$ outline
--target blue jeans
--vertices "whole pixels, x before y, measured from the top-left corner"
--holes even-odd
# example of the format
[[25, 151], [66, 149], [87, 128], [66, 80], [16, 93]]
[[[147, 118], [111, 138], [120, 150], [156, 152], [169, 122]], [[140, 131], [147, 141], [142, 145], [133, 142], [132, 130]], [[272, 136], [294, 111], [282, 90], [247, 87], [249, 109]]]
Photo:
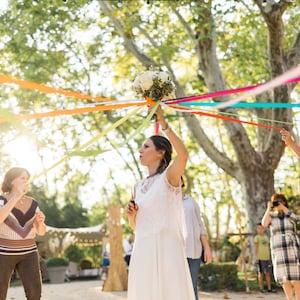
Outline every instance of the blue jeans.
[[198, 300], [198, 276], [200, 268], [201, 261], [201, 257], [196, 259], [188, 258], [187, 259], [191, 275], [194, 290], [195, 298], [197, 300]]

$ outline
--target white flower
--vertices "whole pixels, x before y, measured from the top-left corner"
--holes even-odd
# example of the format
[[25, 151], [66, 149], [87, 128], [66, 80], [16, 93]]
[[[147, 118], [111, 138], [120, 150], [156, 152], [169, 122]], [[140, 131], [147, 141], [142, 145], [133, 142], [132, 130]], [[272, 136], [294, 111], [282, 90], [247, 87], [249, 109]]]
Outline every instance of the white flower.
[[172, 81], [171, 80], [171, 79], [168, 73], [164, 72], [159, 72], [156, 74], [162, 82]]
[[153, 79], [155, 76], [155, 72], [151, 71], [147, 71], [142, 74], [141, 73], [140, 80], [141, 84], [142, 82], [142, 89], [145, 91], [149, 90], [152, 87], [153, 83]]
[[133, 85], [134, 86], [134, 90], [139, 94], [143, 93], [151, 88], [153, 84], [153, 78], [155, 74], [155, 72], [151, 71], [146, 71], [136, 78]]
[[[175, 92], [172, 92], [168, 94], [163, 97], [162, 100], [166, 100], [175, 99], [176, 97]], [[174, 88], [175, 90], [175, 87]]]
[[149, 97], [156, 100], [160, 100], [175, 99], [175, 85], [172, 80], [170, 75], [166, 72], [149, 70], [149, 71], [144, 72], [136, 78], [133, 84], [133, 88], [138, 96]]

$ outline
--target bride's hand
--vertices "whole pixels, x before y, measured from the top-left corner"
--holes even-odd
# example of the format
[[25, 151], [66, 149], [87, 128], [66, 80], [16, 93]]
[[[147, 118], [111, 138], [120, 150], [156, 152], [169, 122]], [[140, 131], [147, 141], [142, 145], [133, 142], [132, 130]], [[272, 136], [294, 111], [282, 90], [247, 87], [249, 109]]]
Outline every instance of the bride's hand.
[[129, 201], [127, 205], [126, 204], [126, 208], [125, 211], [127, 215], [131, 217], [135, 215], [136, 215], [138, 209], [138, 205], [132, 200], [130, 201]]

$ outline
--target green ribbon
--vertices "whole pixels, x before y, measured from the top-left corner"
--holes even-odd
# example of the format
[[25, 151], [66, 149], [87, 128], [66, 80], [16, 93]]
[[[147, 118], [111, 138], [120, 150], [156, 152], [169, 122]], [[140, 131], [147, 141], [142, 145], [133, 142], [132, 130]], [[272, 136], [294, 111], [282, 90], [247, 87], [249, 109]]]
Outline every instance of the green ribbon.
[[141, 108], [142, 107], [139, 107], [134, 110], [116, 122], [105, 129], [98, 135], [93, 138], [84, 144], [77, 147], [76, 148], [54, 164], [40, 173], [36, 175], [32, 178], [32, 181], [37, 178], [45, 174], [59, 165], [68, 159], [72, 156], [84, 149], [88, 147], [92, 144], [94, 143], [109, 132], [114, 129], [120, 125], [132, 116], [136, 114]]

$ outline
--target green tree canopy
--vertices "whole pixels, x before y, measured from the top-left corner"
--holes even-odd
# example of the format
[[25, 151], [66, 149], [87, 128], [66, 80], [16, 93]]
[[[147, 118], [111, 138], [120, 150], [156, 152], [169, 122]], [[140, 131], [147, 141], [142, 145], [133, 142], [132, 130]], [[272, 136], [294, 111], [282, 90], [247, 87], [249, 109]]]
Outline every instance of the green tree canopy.
[[[169, 71], [176, 86], [176, 96], [181, 97], [262, 83], [272, 79], [299, 64], [300, 58], [299, 28], [293, 25], [299, 23], [299, 1], [292, 2], [283, 0], [277, 2], [256, 0], [249, 2], [241, 1], [177, 1], [137, 1], [133, 6], [131, 1], [80, 1], [65, 3], [59, 0], [51, 1], [11, 1], [0, 16], [1, 52], [1, 73], [57, 87], [115, 99], [131, 99], [135, 96], [131, 87], [135, 76], [151, 66]], [[266, 201], [274, 191], [274, 176], [285, 148], [278, 131], [199, 116], [166, 110], [167, 118], [176, 130], [181, 131], [188, 146], [191, 150], [187, 175], [195, 179], [194, 192], [202, 189], [201, 180], [197, 178], [202, 171], [195, 166], [195, 160], [206, 168], [205, 176], [220, 174], [228, 189], [235, 188], [237, 193], [225, 192], [211, 183], [208, 185], [214, 195], [209, 197], [221, 201], [233, 197], [235, 210], [244, 206], [251, 217], [249, 224], [250, 231], [264, 211]], [[67, 159], [58, 167], [51, 181], [57, 184], [75, 178], [81, 186], [93, 179], [85, 176], [92, 167], [101, 165], [108, 169], [107, 181], [103, 180], [102, 185], [110, 195], [119, 194], [119, 201], [128, 201], [122, 191], [144, 175], [136, 159], [136, 150], [144, 137], [140, 133], [127, 142], [128, 137], [145, 118], [146, 110], [140, 112], [89, 147], [87, 152], [73, 155], [72, 150], [98, 134], [109, 125], [121, 119], [128, 111], [112, 111], [106, 112], [23, 121], [23, 130], [16, 126], [16, 122], [1, 125], [1, 137], [12, 140], [27, 133], [37, 146], [42, 164], [46, 163], [47, 151], [51, 151], [53, 162], [68, 154]], [[62, 109], [95, 104], [91, 101], [39, 93], [1, 84], [2, 108], [11, 113], [33, 112]], [[284, 126], [292, 130], [294, 112], [290, 109], [252, 109], [226, 108], [221, 111], [239, 120], [245, 118], [269, 125]], [[250, 100], [258, 102], [287, 103], [294, 101], [298, 96], [297, 84], [289, 84], [261, 94]], [[102, 153], [112, 149], [121, 155], [122, 167], [117, 167], [105, 162]], [[114, 179], [119, 172], [123, 172], [128, 179], [122, 187]], [[231, 97], [225, 96], [212, 101], [227, 101]], [[63, 193], [73, 192], [77, 192], [69, 186]], [[3, 163], [0, 169], [4, 170], [8, 165]], [[83, 175], [84, 181], [77, 176], [78, 172]], [[209, 190], [204, 190], [203, 195], [207, 197]]]

